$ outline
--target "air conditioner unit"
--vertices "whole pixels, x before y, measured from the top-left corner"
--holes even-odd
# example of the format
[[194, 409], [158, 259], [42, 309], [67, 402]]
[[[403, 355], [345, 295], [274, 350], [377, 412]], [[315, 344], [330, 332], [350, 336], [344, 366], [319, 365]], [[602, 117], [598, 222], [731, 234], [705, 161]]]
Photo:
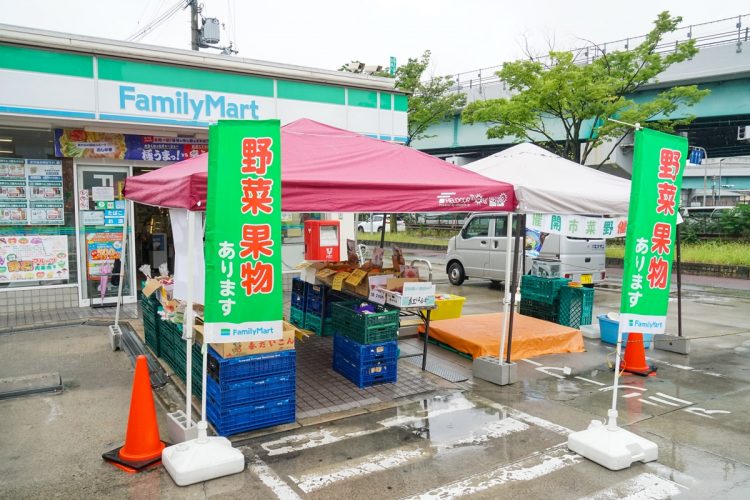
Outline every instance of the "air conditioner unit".
[[737, 140], [742, 141], [750, 141], [750, 126], [739, 126], [738, 129]]

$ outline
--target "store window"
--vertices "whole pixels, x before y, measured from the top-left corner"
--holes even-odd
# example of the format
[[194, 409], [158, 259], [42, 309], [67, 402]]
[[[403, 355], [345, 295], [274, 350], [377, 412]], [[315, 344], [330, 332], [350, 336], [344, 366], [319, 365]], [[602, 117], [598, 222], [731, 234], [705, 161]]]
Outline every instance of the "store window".
[[54, 158], [53, 133], [49, 130], [9, 128], [0, 126], [0, 285], [1, 289], [72, 284], [77, 283], [77, 275], [73, 164], [72, 160]]

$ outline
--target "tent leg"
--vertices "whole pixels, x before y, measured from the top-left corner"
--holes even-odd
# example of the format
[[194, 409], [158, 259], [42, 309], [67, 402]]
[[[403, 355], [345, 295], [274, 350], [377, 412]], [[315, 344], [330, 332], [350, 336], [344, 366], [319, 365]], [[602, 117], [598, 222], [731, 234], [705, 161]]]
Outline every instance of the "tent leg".
[[[381, 229], [380, 248], [384, 248], [385, 228], [387, 219], [386, 215], [388, 214], [383, 213], [383, 221], [381, 227]], [[372, 218], [371, 220], [371, 224], [373, 224]]]
[[525, 226], [526, 218], [525, 214], [520, 216], [517, 222], [514, 240], [513, 255], [513, 269], [511, 289], [512, 291], [510, 302], [510, 314], [506, 353], [506, 363], [511, 363], [511, 351], [512, 339], [515, 305], [515, 301], [518, 284], [518, 279], [517, 275], [518, 269], [518, 259], [519, 243], [521, 236], [522, 225]]
[[490, 356], [484, 356], [474, 359], [473, 364], [473, 377], [488, 381], [498, 385], [506, 385], [517, 381], [517, 367], [515, 363], [506, 363], [503, 358], [506, 339], [508, 331], [509, 321], [509, 306], [513, 292], [512, 277], [508, 275], [512, 265], [510, 249], [510, 243], [513, 236], [512, 227], [513, 217], [513, 213], [508, 213], [507, 221], [506, 246], [505, 281], [505, 296], [503, 300], [504, 308], [502, 331], [499, 349], [499, 355], [497, 358]]
[[[193, 332], [193, 305], [194, 283], [194, 272], [188, 272], [187, 281], [187, 291], [186, 306], [184, 316], [184, 327], [183, 334], [186, 344], [186, 408], [187, 422], [190, 423], [192, 419], [192, 354]], [[188, 260], [189, 264], [188, 271], [194, 266], [195, 256], [194, 240], [195, 236], [195, 212], [189, 210], [187, 214], [188, 228]]]

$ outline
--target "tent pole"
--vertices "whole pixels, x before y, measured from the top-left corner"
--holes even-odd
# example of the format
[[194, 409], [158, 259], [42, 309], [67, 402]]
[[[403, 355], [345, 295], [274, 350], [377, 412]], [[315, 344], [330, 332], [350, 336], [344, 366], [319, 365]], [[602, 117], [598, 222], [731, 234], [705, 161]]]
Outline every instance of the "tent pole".
[[511, 349], [513, 328], [516, 291], [518, 284], [517, 271], [518, 273], [518, 257], [519, 243], [521, 236], [522, 225], [525, 225], [525, 214], [518, 218], [515, 233], [513, 253], [513, 271], [511, 288], [512, 292], [510, 300], [510, 313], [506, 354], [506, 363], [511, 363]]
[[504, 308], [502, 331], [499, 349], [499, 360], [502, 361], [504, 357], [504, 351], [509, 322], [509, 310], [510, 298], [509, 293], [512, 293], [511, 279], [509, 279], [509, 271], [512, 264], [511, 260], [510, 245], [513, 236], [512, 229], [513, 213], [509, 211], [506, 221], [506, 236], [505, 249], [506, 253], [505, 266], [505, 278], [504, 285], [505, 295], [503, 300]]
[[188, 236], [188, 258], [187, 295], [183, 326], [183, 334], [186, 344], [186, 413], [188, 425], [192, 420], [192, 349], [193, 327], [193, 305], [194, 283], [194, 272], [193, 272], [195, 257], [194, 239], [195, 235], [195, 212], [187, 210]]
[[[384, 248], [385, 229], [386, 223], [386, 215], [388, 214], [383, 213], [383, 221], [381, 227], [381, 229], [380, 248]], [[374, 224], [374, 222], [371, 218], [371, 224]]]
[[682, 337], [682, 315], [681, 292], [681, 233], [680, 228], [681, 224], [676, 224], [676, 239], [675, 243], [676, 249], [676, 268], [677, 274], [676, 278], [677, 284], [677, 296], [678, 318], [678, 337]]

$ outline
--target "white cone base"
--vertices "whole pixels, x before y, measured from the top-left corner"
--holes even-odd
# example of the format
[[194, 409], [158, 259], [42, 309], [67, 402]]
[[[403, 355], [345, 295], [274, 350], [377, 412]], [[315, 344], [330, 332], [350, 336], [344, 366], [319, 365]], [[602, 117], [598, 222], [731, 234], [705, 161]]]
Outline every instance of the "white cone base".
[[245, 458], [242, 452], [232, 447], [231, 443], [227, 438], [211, 436], [191, 440], [165, 448], [162, 454], [162, 462], [165, 468], [177, 485], [184, 486], [244, 471]]
[[634, 461], [649, 462], [658, 459], [658, 448], [656, 444], [628, 431], [618, 427], [611, 429], [599, 421], [592, 421], [588, 429], [570, 434], [568, 438], [568, 448], [590, 460], [599, 464], [611, 470], [618, 470], [628, 468]]

